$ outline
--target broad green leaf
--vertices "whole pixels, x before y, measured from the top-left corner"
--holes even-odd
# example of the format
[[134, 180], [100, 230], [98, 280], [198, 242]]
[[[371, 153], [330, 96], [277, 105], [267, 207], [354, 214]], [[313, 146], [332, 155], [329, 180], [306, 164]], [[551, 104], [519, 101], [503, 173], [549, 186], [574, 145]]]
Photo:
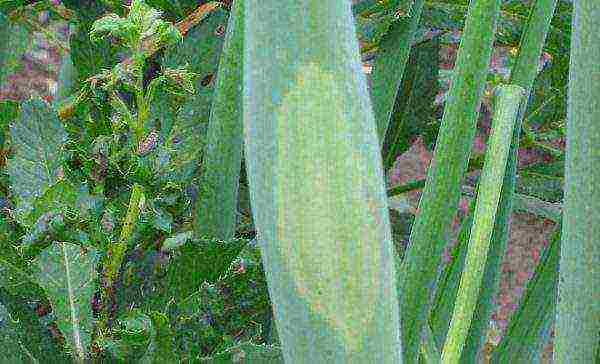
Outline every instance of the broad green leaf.
[[258, 345], [250, 343], [242, 343], [213, 356], [212, 358], [205, 358], [200, 361], [204, 363], [217, 364], [259, 363], [262, 364], [283, 364], [284, 362], [282, 353], [280, 349], [274, 346], [262, 345]]
[[80, 246], [64, 242], [56, 242], [42, 252], [37, 261], [37, 270], [36, 274], [38, 281], [45, 291], [51, 303], [53, 312], [57, 320], [57, 325], [65, 337], [69, 347], [78, 361], [83, 362], [88, 355], [89, 347], [93, 325], [91, 301], [94, 294], [97, 274], [97, 266], [99, 255], [97, 251], [89, 249], [85, 250]]
[[401, 311], [404, 360], [410, 363], [416, 362], [421, 342], [421, 334], [429, 313], [431, 297], [451, 220], [456, 212], [463, 176], [467, 169], [477, 121], [477, 111], [480, 105], [491, 57], [497, 18], [500, 10], [500, 0], [473, 0], [470, 5], [463, 35], [458, 53], [451, 87], [449, 91], [432, 162], [419, 206], [420, 214], [416, 217], [411, 233], [411, 238], [401, 269], [399, 287], [401, 294]]
[[[33, 302], [25, 296], [18, 294], [11, 294], [5, 288], [0, 286], [0, 343], [2, 343], [2, 336], [8, 332], [4, 330], [10, 330], [10, 338], [4, 338], [4, 340], [9, 339], [16, 345], [11, 347], [3, 346], [0, 355], [0, 362], [5, 363], [16, 363], [23, 362], [27, 363], [38, 362], [66, 363], [71, 362], [70, 358], [62, 349], [59, 343], [53, 339], [45, 323], [40, 320], [35, 312], [31, 307]], [[5, 351], [10, 349], [14, 349], [13, 353], [20, 356], [25, 355], [26, 360], [22, 361], [11, 361], [4, 357]], [[5, 318], [11, 322], [3, 322], [2, 312], [9, 315]]]
[[55, 111], [46, 103], [40, 99], [32, 99], [22, 104], [20, 116], [10, 127], [11, 137], [11, 146], [13, 150], [12, 158], [8, 158], [7, 165], [11, 192], [16, 200], [16, 216], [19, 222], [27, 224], [27, 217], [32, 211], [35, 200], [40, 197], [51, 187], [62, 179], [62, 164], [66, 158], [64, 149], [67, 138], [66, 131], [59, 120]]
[[62, 180], [51, 187], [39, 198], [33, 204], [33, 211], [28, 217], [28, 223], [32, 224], [40, 218], [44, 214], [51, 211], [63, 213], [71, 218], [77, 218], [81, 221], [90, 220], [91, 217], [99, 213], [102, 206], [103, 196], [95, 196], [90, 194], [88, 186], [84, 184], [77, 184], [72, 181]]
[[161, 246], [161, 250], [167, 252], [172, 251], [188, 242], [192, 237], [192, 232], [187, 231], [185, 232], [179, 233], [173, 236], [166, 239]]
[[491, 360], [492, 364], [508, 363], [523, 364], [537, 362], [541, 353], [541, 348], [543, 333], [554, 320], [559, 267], [561, 228], [559, 224], [550, 240], [548, 245], [537, 267], [533, 276], [528, 282], [526, 290], [520, 300], [517, 310], [512, 316], [507, 329], [501, 341], [492, 353]]
[[[70, 36], [70, 56], [74, 69], [74, 73], [77, 77], [77, 84], [80, 84], [89, 78], [99, 73], [104, 69], [110, 69], [116, 64], [115, 51], [111, 46], [109, 41], [103, 40], [93, 42], [89, 36], [89, 32], [91, 25], [91, 18], [86, 22], [80, 23], [78, 27]], [[92, 14], [99, 9], [88, 9]]]
[[[245, 239], [233, 239], [229, 241], [221, 241], [214, 239], [203, 239], [199, 240], [191, 240], [181, 246], [173, 253], [168, 269], [166, 279], [168, 283], [169, 291], [169, 298], [174, 298], [178, 301], [183, 300], [196, 291], [204, 281], [212, 282], [216, 281], [219, 277], [225, 274], [231, 263], [237, 256], [247, 242]], [[168, 245], [173, 246], [177, 242], [169, 242]]]
[[[284, 356], [286, 362], [400, 362], [400, 346], [394, 259], [388, 211], [381, 165], [380, 148], [365, 77], [361, 70], [359, 50], [349, 2], [254, 0], [246, 2], [244, 60], [244, 109], [245, 153], [253, 214]], [[293, 17], [283, 16], [293, 12]]]
[[194, 294], [178, 304], [177, 311], [179, 319], [173, 330], [176, 334], [178, 347], [182, 348], [189, 361], [196, 358], [210, 356], [246, 340], [256, 340], [261, 333], [263, 328], [267, 323], [267, 317], [273, 312], [269, 298], [267, 284], [258, 247], [250, 242], [242, 251], [224, 276], [214, 283], [204, 282]]
[[566, 129], [567, 141], [566, 145], [564, 203], [559, 277], [555, 327], [554, 361], [558, 363], [587, 363], [598, 362], [600, 351], [600, 343], [598, 335], [600, 331], [600, 302], [598, 295], [600, 284], [600, 247], [597, 240], [600, 235], [600, 154], [600, 85], [600, 74], [598, 70], [600, 54], [600, 4], [597, 0], [580, 0], [574, 2], [572, 39], [571, 43], [568, 100], [568, 115]]
[[243, 143], [242, 98], [243, 68], [243, 55], [244, 13], [243, 0], [235, 0], [230, 16], [216, 81], [215, 93], [209, 120], [206, 145], [203, 155], [201, 177], [199, 183], [199, 195], [196, 201], [194, 227], [196, 236], [227, 240], [233, 238], [237, 220], [237, 202]]

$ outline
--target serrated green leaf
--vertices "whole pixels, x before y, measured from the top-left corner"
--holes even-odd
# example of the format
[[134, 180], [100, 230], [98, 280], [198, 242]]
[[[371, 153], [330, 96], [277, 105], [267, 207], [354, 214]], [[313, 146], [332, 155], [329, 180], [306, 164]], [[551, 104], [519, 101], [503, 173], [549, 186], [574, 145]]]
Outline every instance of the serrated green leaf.
[[76, 185], [73, 181], [63, 180], [51, 187], [38, 199], [33, 204], [34, 208], [27, 221], [32, 224], [40, 218], [44, 214], [51, 211], [56, 212], [60, 212], [71, 217], [76, 217], [82, 220], [89, 220], [92, 213], [98, 212], [99, 208], [102, 204], [103, 196], [100, 197], [91, 195], [87, 185], [83, 184]]
[[185, 232], [179, 233], [174, 236], [168, 238], [164, 241], [162, 245], [161, 250], [167, 252], [172, 251], [188, 242], [192, 237], [192, 231], [187, 231]]
[[91, 339], [93, 321], [91, 303], [95, 288], [95, 280], [97, 276], [97, 266], [99, 255], [97, 251], [91, 249], [83, 250], [80, 246], [64, 242], [57, 242], [42, 252], [37, 261], [37, 268], [36, 277], [45, 291], [51, 303], [53, 312], [57, 320], [57, 325], [67, 340], [67, 344], [79, 361], [83, 361], [88, 355], [88, 350]]
[[110, 42], [106, 40], [92, 42], [88, 34], [90, 25], [83, 22], [70, 37], [70, 56], [74, 67], [74, 71], [77, 76], [77, 83], [80, 84], [91, 77], [99, 73], [104, 69], [110, 69], [116, 64], [115, 53], [114, 49], [110, 46]]
[[[179, 301], [189, 296], [205, 281], [214, 282], [227, 271], [231, 263], [243, 248], [248, 241], [244, 239], [233, 239], [230, 241], [225, 241], [206, 239], [200, 240], [196, 239], [187, 242], [179, 247], [176, 251], [169, 264], [166, 280], [168, 281], [169, 292], [168, 296], [174, 298]], [[174, 242], [169, 245], [175, 245]], [[187, 237], [181, 236], [182, 239]]]
[[19, 119], [10, 126], [11, 138], [11, 146], [13, 150], [12, 158], [8, 159], [7, 164], [11, 191], [17, 202], [15, 213], [18, 221], [27, 225], [27, 216], [32, 212], [34, 201], [41, 196], [62, 178], [62, 164], [66, 158], [64, 149], [67, 138], [67, 134], [56, 113], [49, 105], [40, 99], [33, 99], [23, 103]]

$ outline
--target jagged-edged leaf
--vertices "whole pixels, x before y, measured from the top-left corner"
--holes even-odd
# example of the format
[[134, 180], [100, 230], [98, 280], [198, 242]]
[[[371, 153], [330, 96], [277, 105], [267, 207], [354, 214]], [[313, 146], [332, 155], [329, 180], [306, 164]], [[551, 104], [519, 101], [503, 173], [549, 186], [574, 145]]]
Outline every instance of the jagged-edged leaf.
[[[115, 51], [110, 45], [110, 41], [104, 40], [92, 41], [89, 36], [89, 31], [91, 27], [91, 18], [86, 22], [82, 22], [76, 31], [71, 34], [70, 39], [70, 57], [74, 68], [74, 72], [77, 76], [78, 84], [99, 73], [104, 69], [112, 68], [116, 64]], [[95, 12], [91, 8], [90, 12]]]
[[266, 345], [258, 345], [248, 342], [246, 342], [235, 346], [210, 358], [201, 359], [202, 362], [214, 364], [245, 363], [278, 364], [282, 364], [284, 363], [282, 351], [278, 347]]
[[180, 300], [186, 298], [198, 289], [199, 286], [205, 281], [213, 282], [226, 272], [233, 260], [236, 258], [247, 242], [245, 239], [233, 239], [229, 241], [222, 241], [214, 239], [194, 239], [182, 245], [174, 252], [167, 271], [167, 280], [170, 293], [169, 296]]
[[67, 344], [76, 357], [82, 360], [87, 356], [93, 324], [91, 302], [95, 289], [95, 281], [97, 274], [97, 264], [99, 256], [97, 251], [90, 249], [85, 250], [74, 244], [58, 241], [42, 252], [37, 261], [37, 278], [47, 295], [52, 306], [52, 310], [57, 320], [58, 327], [66, 338]]
[[11, 191], [16, 200], [16, 215], [19, 222], [27, 223], [26, 217], [32, 212], [34, 201], [42, 195], [62, 178], [62, 164], [65, 159], [64, 149], [67, 138], [67, 134], [56, 113], [47, 103], [40, 99], [32, 99], [22, 104], [20, 116], [10, 127], [11, 145], [13, 152], [12, 158], [8, 159], [7, 164]]
[[62, 180], [51, 187], [38, 199], [33, 203], [34, 209], [28, 218], [28, 222], [33, 223], [39, 219], [44, 214], [51, 211], [63, 213], [74, 217], [75, 216], [82, 220], [86, 220], [90, 218], [91, 214], [99, 212], [99, 208], [102, 206], [103, 196], [97, 196], [89, 194], [89, 189], [87, 185], [66, 180]]
[[113, 336], [105, 338], [98, 341], [99, 345], [105, 352], [109, 353], [116, 362], [121, 363], [131, 362], [135, 358], [141, 358], [147, 350], [149, 342], [151, 322], [147, 315], [143, 314], [140, 310], [134, 309], [118, 319], [113, 328]]
[[174, 337], [170, 327], [168, 317], [161, 313], [154, 311], [145, 312], [139, 309], [133, 309], [119, 319], [114, 329], [115, 335], [111, 338], [101, 342], [102, 347], [117, 359], [119, 363], [174, 363], [179, 362], [173, 340]]
[[5, 242], [0, 244], [0, 288], [5, 289], [7, 293], [24, 297], [33, 300], [41, 300], [44, 296], [44, 292], [38, 285], [33, 282], [32, 272], [25, 261], [19, 256], [14, 246]]
[[161, 250], [167, 252], [174, 250], [179, 247], [183, 245], [192, 238], [192, 231], [185, 231], [187, 232], [182, 232], [175, 235], [166, 239], [165, 240], [162, 245]]
[[269, 325], [269, 317], [272, 311], [269, 299], [267, 284], [258, 247], [252, 244], [248, 244], [231, 265], [227, 273], [216, 282], [201, 284], [198, 290], [192, 295], [177, 305], [178, 321], [174, 328], [177, 344], [187, 356], [186, 360], [194, 361], [196, 357], [207, 357], [227, 349], [237, 343], [252, 340], [261, 334], [262, 329], [265, 325]]

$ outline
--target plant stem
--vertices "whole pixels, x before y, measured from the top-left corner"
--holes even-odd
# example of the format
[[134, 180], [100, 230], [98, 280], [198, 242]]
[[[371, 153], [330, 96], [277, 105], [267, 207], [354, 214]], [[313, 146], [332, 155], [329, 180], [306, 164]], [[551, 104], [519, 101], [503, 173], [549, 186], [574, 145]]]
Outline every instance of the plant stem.
[[508, 156], [515, 121], [518, 115], [520, 104], [524, 90], [520, 86], [509, 85], [498, 88], [496, 112], [493, 121], [493, 129], [489, 139], [484, 167], [481, 178], [474, 218], [469, 241], [465, 265], [461, 278], [450, 327], [442, 353], [442, 363], [458, 363], [466, 340], [477, 301], [482, 280], [492, 233]]
[[107, 255], [107, 259], [105, 267], [106, 286], [111, 288], [115, 281], [124, 258], [125, 253], [127, 249], [128, 243], [131, 237], [140, 213], [140, 209], [144, 202], [144, 195], [142, 186], [138, 184], [134, 184], [131, 194], [128, 208], [122, 228], [119, 241], [117, 243], [109, 245]]
[[410, 363], [417, 361], [423, 326], [426, 322], [430, 306], [430, 299], [445, 243], [445, 237], [451, 220], [455, 214], [460, 194], [461, 181], [466, 170], [475, 133], [477, 114], [485, 84], [500, 4], [500, 0], [472, 0], [457, 58], [453, 81], [449, 92], [436, 146], [433, 161], [428, 173], [427, 181], [419, 207], [420, 212], [415, 221], [412, 229], [409, 247], [402, 265], [401, 288], [402, 335], [403, 339], [404, 359]]
[[[522, 87], [524, 92], [518, 117], [515, 124], [499, 202], [484, 274], [483, 283], [475, 310], [475, 319], [471, 324], [468, 337], [460, 361], [473, 362], [477, 360], [477, 356], [484, 341], [489, 324], [489, 319], [494, 306], [493, 298], [498, 290], [501, 268], [501, 263], [505, 253], [510, 225], [510, 220], [515, 202], [515, 188], [518, 163], [517, 159], [522, 122], [533, 84], [538, 72], [538, 64], [548, 31], [557, 0], [536, 0], [532, 6], [527, 24], [522, 36], [516, 63], [512, 69], [510, 83]], [[524, 200], [517, 198], [518, 202]]]
[[568, 96], [568, 119], [566, 127], [567, 140], [566, 145], [564, 201], [563, 223], [555, 332], [554, 361], [559, 364], [568, 363], [598, 363], [600, 323], [600, 298], [598, 294], [600, 285], [600, 85], [600, 2], [596, 0], [577, 0], [574, 5]]

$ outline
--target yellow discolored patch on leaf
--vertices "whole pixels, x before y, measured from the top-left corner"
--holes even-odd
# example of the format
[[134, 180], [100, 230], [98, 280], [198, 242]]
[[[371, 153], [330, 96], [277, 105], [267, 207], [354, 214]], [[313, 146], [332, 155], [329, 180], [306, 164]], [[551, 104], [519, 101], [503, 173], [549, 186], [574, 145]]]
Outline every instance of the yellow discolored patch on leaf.
[[315, 62], [300, 67], [295, 82], [283, 98], [276, 115], [276, 138], [275, 187], [277, 203], [277, 244], [287, 270], [293, 278], [296, 291], [309, 305], [312, 311], [322, 316], [327, 323], [337, 331], [350, 351], [358, 352], [363, 339], [360, 334], [374, 318], [376, 304], [380, 296], [382, 281], [381, 263], [384, 234], [381, 222], [382, 211], [367, 192], [369, 180], [357, 145], [355, 131], [359, 116], [351, 114], [357, 107], [348, 107], [344, 93], [348, 85], [322, 69]]

